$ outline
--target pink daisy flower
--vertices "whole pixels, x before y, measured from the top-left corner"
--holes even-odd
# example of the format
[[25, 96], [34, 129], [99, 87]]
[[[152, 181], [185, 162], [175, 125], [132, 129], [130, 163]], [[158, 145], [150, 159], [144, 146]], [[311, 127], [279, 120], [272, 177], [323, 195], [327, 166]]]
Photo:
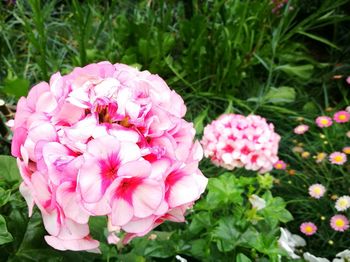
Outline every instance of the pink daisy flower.
[[330, 223], [331, 227], [336, 231], [340, 231], [341, 232], [346, 231], [349, 227], [349, 220], [343, 215], [338, 215], [340, 214], [336, 215], [335, 215], [331, 218]]
[[282, 160], [277, 161], [274, 165], [274, 168], [280, 170], [285, 170], [286, 168], [286, 163]]
[[309, 126], [304, 124], [300, 125], [298, 125], [298, 126], [294, 128], [294, 133], [297, 134], [303, 134], [309, 130]]
[[350, 146], [347, 146], [342, 149], [343, 153], [348, 154], [350, 154]]
[[321, 198], [325, 193], [326, 192], [326, 188], [321, 184], [314, 184], [310, 186], [308, 190], [309, 191], [309, 195], [314, 198], [317, 199]]
[[318, 127], [322, 128], [331, 126], [333, 122], [331, 118], [327, 116], [321, 116], [317, 117], [315, 121], [318, 126]]
[[334, 153], [330, 154], [329, 159], [332, 164], [341, 165], [343, 165], [347, 160], [346, 154], [339, 152], [332, 152]]
[[310, 222], [305, 222], [300, 225], [300, 231], [304, 234], [308, 236], [310, 236], [316, 233], [317, 231], [317, 227], [314, 223]]
[[339, 111], [334, 114], [333, 119], [338, 123], [345, 123], [349, 121], [350, 119], [350, 113], [346, 111]]

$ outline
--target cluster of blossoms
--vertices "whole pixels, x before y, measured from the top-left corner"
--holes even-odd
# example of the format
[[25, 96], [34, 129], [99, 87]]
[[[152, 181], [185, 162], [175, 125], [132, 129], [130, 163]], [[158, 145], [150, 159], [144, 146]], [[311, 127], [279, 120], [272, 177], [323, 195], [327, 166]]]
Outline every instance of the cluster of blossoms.
[[198, 141], [194, 142], [195, 131], [192, 124], [182, 119], [187, 110], [181, 97], [169, 88], [159, 76], [121, 64], [112, 65], [107, 61], [72, 70], [70, 74], [63, 76], [57, 73], [52, 76], [49, 83], [42, 82], [32, 88], [27, 98], [23, 97], [19, 100], [13, 130], [12, 154], [16, 157], [23, 181], [19, 189], [27, 202], [30, 214], [35, 203], [42, 213], [44, 225], [49, 235], [45, 236], [47, 243], [57, 249], [64, 250], [97, 250], [99, 243], [89, 235], [88, 221], [90, 216], [108, 216], [109, 242], [115, 242], [119, 240], [116, 233], [122, 230], [126, 233], [123, 242], [127, 242], [135, 236], [143, 236], [165, 220], [182, 222], [187, 208], [191, 207], [205, 189], [207, 181], [198, 168], [198, 163], [204, 154]]
[[203, 146], [205, 156], [211, 159], [214, 164], [231, 170], [237, 167], [243, 167], [248, 170], [258, 171], [262, 173], [270, 171], [278, 160], [277, 154], [280, 137], [274, 130], [273, 124], [268, 124], [264, 118], [256, 115], [250, 115], [246, 117], [238, 114], [224, 114], [204, 128], [204, 137], [201, 142]]
[[[347, 230], [349, 227], [349, 221], [346, 216], [339, 214], [335, 214], [337, 215], [332, 216], [330, 220], [330, 225], [333, 230], [342, 232]], [[325, 195], [326, 189], [322, 184], [314, 184], [309, 187], [308, 191], [310, 196], [316, 199], [319, 199]], [[335, 204], [335, 206], [336, 210], [341, 212], [345, 211], [350, 208], [350, 197], [345, 195], [338, 198]], [[317, 227], [314, 223], [310, 222], [305, 222], [301, 224], [300, 229], [301, 232], [308, 236], [312, 235], [317, 232]]]

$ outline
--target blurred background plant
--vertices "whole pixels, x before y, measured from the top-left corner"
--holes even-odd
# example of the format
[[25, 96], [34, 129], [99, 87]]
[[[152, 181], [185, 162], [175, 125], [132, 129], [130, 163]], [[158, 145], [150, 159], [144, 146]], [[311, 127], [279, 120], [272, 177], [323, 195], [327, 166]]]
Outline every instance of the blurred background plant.
[[[188, 108], [187, 119], [194, 122], [198, 135], [202, 134], [204, 125], [224, 112], [232, 112], [245, 114], [256, 113], [275, 123], [276, 130], [283, 138], [280, 149], [282, 158], [291, 163], [297, 160], [296, 155], [289, 153], [291, 131], [300, 115], [312, 120], [324, 108], [336, 105], [344, 107], [349, 104], [349, 88], [344, 80], [350, 71], [350, 59], [349, 0], [280, 1], [196, 0], [189, 1], [161, 0], [59, 1], [22, 0], [18, 1], [1, 1], [0, 9], [0, 99], [4, 101], [0, 115], [1, 127], [0, 154], [9, 155], [11, 135], [5, 124], [15, 110], [15, 104], [19, 97], [26, 94], [33, 84], [48, 80], [49, 75], [57, 71], [67, 73], [74, 67], [103, 60], [126, 63], [162, 76], [172, 88], [182, 95]], [[247, 244], [239, 244], [237, 249], [230, 241], [218, 237], [217, 233], [226, 228], [228, 234], [260, 233], [258, 237], [265, 236], [271, 240], [261, 240], [262, 245], [269, 243], [276, 254], [277, 225], [269, 226], [259, 223], [239, 226], [237, 218], [229, 221], [217, 219], [216, 214], [222, 212], [216, 207], [203, 207], [215, 190], [212, 185], [222, 180], [214, 177], [210, 183], [208, 195], [189, 217], [189, 228], [184, 225], [165, 224], [160, 230], [155, 241], [140, 239], [138, 244], [132, 244], [129, 248], [135, 250], [137, 258], [126, 249], [119, 250], [109, 247], [111, 254], [124, 256], [123, 261], [144, 261], [142, 255], [161, 261], [166, 255], [153, 255], [167, 251], [174, 257], [175, 253], [202, 260], [200, 252], [225, 259], [239, 256], [240, 261], [248, 261], [245, 257], [272, 259], [266, 251], [268, 247], [252, 248]], [[18, 183], [4, 179], [7, 173], [1, 169], [1, 208], [1, 234], [9, 231], [13, 238], [5, 234], [6, 243], [1, 241], [1, 252], [15, 261], [30, 261], [32, 254], [59, 258], [62, 253], [49, 250], [41, 241], [32, 241], [45, 233], [38, 215], [28, 220], [24, 202], [16, 190]], [[257, 182], [244, 169], [233, 172], [238, 177], [242, 175], [251, 177], [233, 179], [241, 193], [240, 198], [226, 204], [249, 207], [247, 197], [255, 192], [243, 181], [248, 181], [256, 191]], [[207, 177], [217, 176], [222, 171], [204, 160], [201, 169]], [[65, 258], [83, 260], [86, 254], [65, 252]], [[246, 215], [245, 211], [236, 208], [226, 211], [225, 216]], [[287, 187], [291, 177], [280, 173], [276, 177]], [[201, 218], [203, 214], [207, 228], [197, 228]], [[158, 241], [170, 237], [174, 249], [164, 245], [168, 242]], [[4, 156], [0, 162], [7, 167], [12, 160]], [[267, 190], [258, 195], [270, 202]], [[292, 196], [285, 193], [278, 189], [279, 193], [289, 201]], [[290, 227], [296, 234], [298, 224]], [[200, 242], [201, 238], [208, 240], [206, 245]], [[263, 233], [271, 229], [271, 235]], [[292, 212], [298, 214], [291, 205]], [[137, 249], [139, 245], [146, 250]], [[279, 219], [284, 223], [288, 219]], [[91, 221], [98, 224], [102, 221]]]

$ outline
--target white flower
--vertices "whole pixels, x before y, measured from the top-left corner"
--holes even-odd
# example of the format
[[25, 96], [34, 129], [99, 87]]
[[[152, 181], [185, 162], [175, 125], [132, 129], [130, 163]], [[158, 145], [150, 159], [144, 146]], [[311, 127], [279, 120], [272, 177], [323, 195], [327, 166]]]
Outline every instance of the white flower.
[[251, 203], [254, 209], [255, 207], [258, 210], [260, 210], [266, 207], [266, 201], [263, 199], [254, 194], [249, 197], [250, 204]]
[[343, 211], [347, 210], [350, 206], [350, 197], [346, 195], [345, 196], [339, 197], [335, 204], [335, 208], [339, 211]]
[[350, 259], [350, 250], [348, 249], [345, 250], [337, 254], [336, 255], [337, 258], [335, 258], [334, 257], [333, 262], [342, 262], [349, 261]]
[[303, 257], [306, 261], [311, 262], [331, 262], [328, 259], [324, 258], [317, 257], [307, 252], [303, 254]]
[[280, 238], [279, 238], [278, 242], [281, 248], [285, 250], [292, 259], [296, 259], [300, 258], [299, 256], [294, 253], [296, 247], [303, 246], [307, 245], [306, 244], [305, 240], [301, 237], [297, 235], [293, 234], [291, 234], [288, 230], [284, 228], [280, 228], [281, 234]]
[[183, 262], [187, 262], [187, 259], [184, 258], [178, 255], [175, 256], [175, 257], [178, 261]]

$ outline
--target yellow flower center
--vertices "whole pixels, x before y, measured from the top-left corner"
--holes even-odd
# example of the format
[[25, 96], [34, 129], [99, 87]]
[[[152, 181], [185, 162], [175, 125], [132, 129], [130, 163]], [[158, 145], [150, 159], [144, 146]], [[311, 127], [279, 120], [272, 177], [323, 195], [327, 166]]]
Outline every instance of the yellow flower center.
[[334, 161], [337, 162], [342, 162], [343, 160], [343, 156], [339, 155], [338, 155], [334, 157]]
[[349, 154], [350, 154], [350, 147], [346, 147], [348, 148], [344, 148], [343, 151], [344, 153]]
[[320, 120], [320, 123], [324, 125], [327, 125], [329, 123], [328, 119], [323, 118], [323, 119]]
[[344, 220], [340, 219], [338, 219], [335, 221], [335, 225], [338, 227], [343, 227], [345, 224]]
[[305, 228], [305, 232], [310, 233], [314, 232], [313, 231], [313, 228], [310, 226], [306, 226]]
[[315, 190], [313, 190], [315, 194], [320, 195], [322, 192], [321, 188], [317, 187], [315, 188], [313, 189]]
[[282, 167], [283, 167], [281, 163], [278, 163], [275, 165], [276, 169], [282, 169]]
[[341, 207], [346, 207], [348, 205], [348, 201], [345, 199], [341, 199], [338, 201], [338, 205]]
[[339, 120], [346, 120], [346, 115], [342, 114], [341, 113], [338, 117]]

